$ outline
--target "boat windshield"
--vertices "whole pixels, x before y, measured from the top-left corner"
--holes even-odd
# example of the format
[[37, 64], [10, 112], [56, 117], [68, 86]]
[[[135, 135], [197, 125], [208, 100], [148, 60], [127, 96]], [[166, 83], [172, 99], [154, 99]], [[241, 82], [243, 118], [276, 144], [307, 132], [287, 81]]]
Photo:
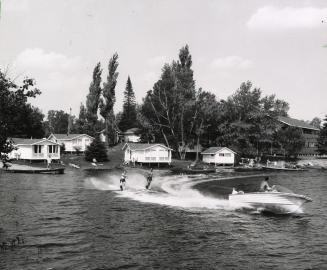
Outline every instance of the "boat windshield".
[[275, 189], [279, 192], [290, 193], [295, 193], [293, 191], [287, 188], [280, 185], [275, 185]]

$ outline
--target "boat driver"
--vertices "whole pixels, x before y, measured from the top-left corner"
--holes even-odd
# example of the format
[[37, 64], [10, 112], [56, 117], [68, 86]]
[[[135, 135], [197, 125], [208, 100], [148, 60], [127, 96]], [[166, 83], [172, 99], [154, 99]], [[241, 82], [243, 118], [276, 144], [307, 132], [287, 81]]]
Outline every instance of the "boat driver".
[[265, 192], [272, 191], [272, 189], [269, 185], [268, 183], [269, 179], [269, 177], [265, 177], [265, 178], [261, 183], [260, 187], [260, 191]]

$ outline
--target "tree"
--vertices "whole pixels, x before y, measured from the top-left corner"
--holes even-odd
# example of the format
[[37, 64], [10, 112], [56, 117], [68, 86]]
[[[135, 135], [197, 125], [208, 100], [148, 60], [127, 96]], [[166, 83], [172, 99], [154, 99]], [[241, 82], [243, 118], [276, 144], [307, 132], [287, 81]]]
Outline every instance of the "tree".
[[31, 106], [28, 102], [28, 98], [33, 98], [42, 93], [41, 91], [34, 87], [35, 81], [29, 78], [25, 78], [20, 86], [15, 83], [0, 70], [0, 148], [1, 158], [7, 158], [7, 154], [13, 150], [13, 146], [11, 142], [8, 138], [16, 136], [27, 137], [43, 135], [42, 122], [43, 116], [39, 110]]
[[89, 94], [87, 95], [86, 102], [86, 118], [89, 125], [89, 131], [93, 134], [89, 134], [93, 136], [95, 131], [95, 127], [97, 122], [98, 116], [98, 110], [100, 101], [101, 89], [101, 75], [102, 71], [100, 62], [98, 63], [94, 69], [93, 74], [93, 78], [89, 88]]
[[146, 96], [143, 101], [142, 110], [142, 114], [147, 118], [150, 123], [156, 127], [156, 133], [155, 135], [157, 139], [164, 142], [169, 146], [178, 150], [180, 144], [185, 146], [190, 137], [190, 133], [189, 133], [191, 122], [189, 118], [184, 116], [192, 114], [191, 110], [194, 103], [195, 95], [195, 83], [193, 79], [192, 59], [187, 44], [185, 47], [181, 48], [178, 61], [173, 61], [171, 65], [167, 64], [164, 65], [160, 79], [155, 83], [152, 90], [148, 91]]
[[85, 160], [92, 162], [94, 158], [98, 161], [102, 162], [108, 160], [108, 158], [105, 145], [104, 144], [100, 139], [99, 135], [96, 135], [94, 140], [93, 141], [87, 148], [85, 152]]
[[116, 142], [116, 128], [115, 117], [113, 109], [116, 100], [115, 95], [115, 89], [117, 82], [118, 74], [117, 69], [119, 64], [118, 61], [118, 55], [116, 52], [109, 61], [107, 81], [103, 84], [103, 91], [102, 93], [103, 97], [100, 101], [100, 113], [105, 120], [105, 126], [108, 145], [114, 145]]
[[304, 137], [302, 133], [301, 129], [294, 127], [285, 127], [287, 128], [282, 128], [277, 131], [275, 135], [277, 141], [284, 151], [284, 154], [289, 157], [293, 156], [297, 156], [297, 155], [302, 149], [304, 147], [305, 141]]
[[316, 117], [315, 116], [312, 120], [311, 122], [310, 120], [310, 125], [314, 126], [315, 127], [320, 129], [321, 127], [321, 122], [322, 122], [320, 118]]
[[129, 75], [126, 83], [126, 87], [124, 93], [124, 100], [122, 116], [118, 126], [120, 130], [125, 131], [129, 128], [135, 127], [136, 125], [136, 121], [137, 117], [136, 112], [136, 108], [135, 95], [133, 89], [132, 84]]
[[79, 115], [77, 120], [76, 118], [76, 122], [74, 127], [74, 131], [77, 131], [75, 132], [83, 134], [87, 134], [89, 133], [87, 119], [86, 120], [86, 115], [87, 113], [86, 108], [82, 102], [80, 105], [80, 110]]
[[318, 150], [319, 154], [323, 155], [327, 154], [327, 116], [326, 114], [322, 128], [320, 130], [318, 140]]
[[68, 126], [69, 118], [69, 114], [65, 112], [62, 110], [49, 110], [48, 113], [46, 125], [48, 125], [48, 130], [49, 128], [50, 133], [64, 134], [68, 133]]
[[240, 154], [248, 156], [259, 155], [260, 151], [267, 151], [271, 148], [273, 141], [273, 135], [277, 127], [277, 123], [276, 118], [279, 116], [287, 116], [287, 112], [289, 108], [288, 103], [282, 100], [278, 99], [274, 95], [262, 97], [261, 90], [258, 88], [252, 88], [252, 83], [248, 81], [243, 83], [242, 83], [240, 87], [232, 96], [228, 97], [226, 101], [222, 101], [220, 106], [221, 116], [218, 121], [218, 133], [217, 144], [224, 146], [228, 146], [232, 148]]

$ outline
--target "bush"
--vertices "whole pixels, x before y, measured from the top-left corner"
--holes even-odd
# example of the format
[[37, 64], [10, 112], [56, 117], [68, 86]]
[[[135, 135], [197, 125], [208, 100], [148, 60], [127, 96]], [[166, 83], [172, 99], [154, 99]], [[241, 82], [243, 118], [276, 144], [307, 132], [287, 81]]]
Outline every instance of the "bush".
[[92, 162], [94, 158], [98, 161], [102, 162], [103, 161], [108, 161], [108, 158], [106, 150], [105, 144], [101, 141], [99, 136], [96, 136], [92, 143], [88, 146], [85, 152], [85, 160], [88, 161]]

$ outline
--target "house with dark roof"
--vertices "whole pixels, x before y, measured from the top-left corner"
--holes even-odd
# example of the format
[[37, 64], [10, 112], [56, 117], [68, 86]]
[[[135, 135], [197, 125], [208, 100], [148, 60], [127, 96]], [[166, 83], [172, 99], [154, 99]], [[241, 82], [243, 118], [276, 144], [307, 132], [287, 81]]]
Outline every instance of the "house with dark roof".
[[30, 139], [16, 138], [12, 138], [12, 140], [15, 150], [9, 153], [8, 157], [11, 159], [18, 159], [34, 161], [37, 160], [47, 160], [49, 157], [53, 160], [60, 160], [60, 145], [57, 143], [52, 141], [45, 138], [41, 139]]
[[294, 118], [278, 116], [277, 120], [279, 123], [279, 128], [290, 127], [295, 127], [301, 130], [305, 140], [305, 144], [303, 148], [300, 153], [300, 155], [313, 155], [317, 154], [317, 148], [318, 142], [317, 142], [319, 134], [319, 128], [313, 126], [301, 120], [294, 119]]
[[210, 147], [201, 153], [203, 162], [205, 163], [219, 165], [231, 165], [233, 166], [235, 162], [235, 158], [236, 152], [226, 147]]
[[57, 143], [65, 146], [65, 152], [76, 152], [80, 151], [84, 152], [89, 145], [91, 144], [94, 139], [95, 138], [86, 134], [51, 134], [48, 138], [48, 139]]
[[152, 164], [171, 164], [172, 149], [162, 144], [155, 144], [131, 143], [127, 143], [123, 146], [122, 150], [124, 150], [124, 159], [125, 163], [138, 163], [143, 164], [141, 163]]

